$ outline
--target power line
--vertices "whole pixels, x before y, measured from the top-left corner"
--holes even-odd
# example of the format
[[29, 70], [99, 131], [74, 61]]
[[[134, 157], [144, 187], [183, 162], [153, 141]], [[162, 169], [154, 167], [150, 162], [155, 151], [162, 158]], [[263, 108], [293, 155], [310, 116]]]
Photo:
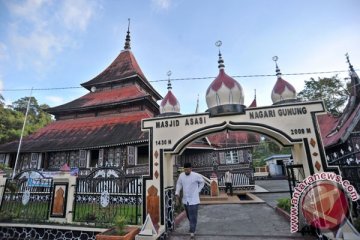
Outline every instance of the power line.
[[[339, 73], [348, 72], [348, 70], [338, 70], [336, 71], [327, 71], [313, 72], [297, 73], [293, 73], [281, 74], [286, 76], [301, 75], [322, 74], [335, 73]], [[72, 86], [70, 87], [64, 87], [44, 88], [34, 88], [31, 90], [36, 91], [41, 91], [60, 90], [75, 89], [84, 88], [80, 86], [76, 87]], [[235, 78], [244, 78], [263, 77], [276, 77], [276, 75], [274, 74], [255, 74], [253, 75], [235, 75], [230, 77]], [[213, 79], [217, 77], [189, 77], [187, 78], [175, 78], [170, 80], [173, 81], [183, 81], [196, 80]], [[0, 91], [29, 91], [32, 89], [28, 88], [22, 88], [24, 89], [18, 88], [20, 89], [0, 89]], [[160, 79], [158, 80], [152, 80], [148, 82], [159, 82], [168, 81], [168, 79]], [[360, 69], [354, 69], [357, 71]]]

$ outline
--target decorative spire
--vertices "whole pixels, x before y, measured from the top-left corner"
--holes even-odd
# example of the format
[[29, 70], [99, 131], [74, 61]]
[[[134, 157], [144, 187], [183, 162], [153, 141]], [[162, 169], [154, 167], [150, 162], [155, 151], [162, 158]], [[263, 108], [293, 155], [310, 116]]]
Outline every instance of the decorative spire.
[[168, 88], [167, 86], [168, 91], [166, 95], [161, 102], [160, 107], [160, 115], [176, 115], [180, 114], [180, 105], [177, 99], [172, 92], [172, 88], [171, 84], [170, 77], [172, 73], [171, 71], [166, 72], [169, 79], [168, 80]]
[[197, 101], [195, 113], [199, 113], [199, 93], [197, 96]]
[[254, 89], [254, 95], [255, 93], [254, 98], [254, 99], [250, 105], [249, 108], [252, 108], [257, 107], [256, 94], [256, 89]]
[[128, 29], [126, 37], [125, 42], [124, 50], [129, 50], [131, 49], [130, 42], [130, 30], [129, 32], [130, 24], [130, 18], [128, 18]]
[[276, 64], [276, 75], [278, 78], [281, 77], [282, 74], [281, 73], [277, 63], [278, 60], [278, 56], [274, 56], [272, 59]]
[[347, 61], [347, 62], [349, 65], [349, 73], [351, 80], [351, 96], [356, 96], [356, 102], [359, 103], [360, 103], [360, 81], [359, 77], [356, 72], [351, 63], [350, 64], [349, 55], [348, 53], [345, 54]]
[[240, 84], [236, 80], [229, 76], [225, 72], [225, 67], [223, 59], [221, 54], [220, 47], [223, 43], [221, 41], [217, 41], [215, 44], [219, 49], [219, 58], [218, 63], [219, 73], [215, 80], [211, 83], [206, 92], [206, 100], [208, 108], [210, 115], [221, 115], [233, 113], [244, 113], [245, 108], [244, 103], [244, 97], [243, 90]]
[[286, 102], [292, 102], [297, 101], [296, 91], [294, 87], [288, 82], [286, 80], [282, 79], [282, 75], [279, 68], [277, 62], [279, 57], [275, 56], [271, 59], [276, 63], [276, 72], [277, 80], [271, 94], [271, 99], [272, 97], [273, 104], [282, 104]]
[[219, 69], [223, 69], [225, 68], [224, 61], [222, 58], [222, 53], [221, 55], [220, 47], [222, 44], [222, 43], [220, 40], [216, 42], [215, 45], [219, 48], [219, 52], [218, 57], [219, 55], [218, 65], [219, 63], [218, 67]]
[[170, 91], [172, 88], [171, 84], [170, 77], [172, 73], [170, 70], [167, 72], [168, 80], [168, 85], [167, 89]]
[[349, 65], [350, 70], [353, 71], [354, 71], [352, 64], [350, 62], [349, 58], [349, 54], [347, 53], [344, 55], [346, 56], [347, 62]]

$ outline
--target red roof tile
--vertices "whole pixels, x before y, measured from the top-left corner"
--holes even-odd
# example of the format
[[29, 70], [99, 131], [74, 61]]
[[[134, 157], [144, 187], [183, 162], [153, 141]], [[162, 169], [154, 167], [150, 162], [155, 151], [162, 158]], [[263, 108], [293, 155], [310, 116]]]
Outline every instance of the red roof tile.
[[257, 107], [257, 102], [255, 97], [254, 99], [250, 105], [249, 108], [252, 108]]
[[63, 110], [68, 110], [76, 108], [83, 108], [96, 106], [108, 104], [119, 103], [126, 100], [126, 101], [142, 97], [149, 96], [148, 94], [140, 90], [139, 86], [133, 85], [108, 90], [93, 92], [91, 92], [75, 100], [70, 102], [53, 108], [50, 108], [46, 111], [51, 112]]
[[97, 76], [91, 80], [80, 85], [83, 86], [91, 86], [95, 85], [116, 80], [120, 80], [131, 76], [138, 75], [144, 80], [147, 81], [145, 76], [139, 66], [131, 50], [123, 50], [111, 64], [102, 72]]
[[[118, 145], [129, 142], [142, 141], [149, 139], [147, 133], [141, 131], [141, 120], [145, 118], [154, 117], [147, 112], [143, 111], [142, 112], [128, 113], [124, 113], [117, 115], [113, 115], [97, 117], [81, 118], [76, 119], [60, 120], [54, 122], [27, 137], [23, 140], [21, 150], [25, 152], [40, 152], [66, 150]], [[12, 142], [0, 146], [0, 152], [9, 152], [16, 151], [19, 142]]]
[[320, 115], [317, 116], [318, 122], [323, 143], [324, 147], [327, 147], [341, 142], [342, 140], [341, 139], [348, 131], [352, 131], [352, 129], [349, 129], [355, 119], [356, 116], [359, 115], [360, 105], [358, 105], [345, 122], [341, 127], [341, 128], [336, 131], [333, 130], [335, 130], [339, 120], [339, 117], [335, 117], [329, 113]]
[[97, 76], [91, 80], [82, 84], [81, 85], [89, 90], [92, 86], [96, 86], [101, 84], [118, 81], [122, 81], [131, 77], [136, 77], [147, 86], [150, 90], [152, 95], [159, 100], [163, 97], [156, 91], [148, 81], [143, 73], [134, 56], [131, 50], [123, 50], [111, 64], [102, 72]]
[[225, 132], [218, 133], [207, 136], [211, 144], [220, 147], [224, 148], [229, 147], [240, 147], [246, 145], [251, 145], [258, 144], [260, 139], [258, 134], [250, 133], [252, 132], [233, 131], [229, 131], [228, 134]]

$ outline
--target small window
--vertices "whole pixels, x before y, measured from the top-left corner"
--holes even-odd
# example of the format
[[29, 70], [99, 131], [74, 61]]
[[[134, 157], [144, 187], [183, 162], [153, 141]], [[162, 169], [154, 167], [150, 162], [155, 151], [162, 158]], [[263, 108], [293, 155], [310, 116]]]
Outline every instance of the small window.
[[0, 164], [5, 164], [5, 156], [7, 155], [3, 154], [0, 154]]
[[16, 158], [16, 154], [10, 154], [10, 157], [8, 165], [10, 168], [14, 168], [15, 166]]
[[91, 150], [90, 159], [90, 167], [96, 167], [98, 163], [99, 157], [99, 150]]
[[137, 149], [137, 165], [146, 164], [150, 163], [149, 162], [149, 150], [148, 146], [138, 146]]

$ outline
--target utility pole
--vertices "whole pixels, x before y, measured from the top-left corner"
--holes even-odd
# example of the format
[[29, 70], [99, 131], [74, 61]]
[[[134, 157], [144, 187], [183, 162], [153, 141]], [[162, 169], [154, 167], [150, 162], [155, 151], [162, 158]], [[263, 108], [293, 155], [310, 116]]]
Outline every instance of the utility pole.
[[28, 113], [32, 96], [33, 87], [32, 89], [31, 87], [30, 96], [28, 100], [27, 107], [24, 120], [21, 134], [18, 148], [15, 163], [13, 171], [12, 178], [13, 180], [16, 172], [16, 169], [18, 164], [18, 160], [20, 152], [22, 141], [23, 136], [26, 124], [27, 118]]

